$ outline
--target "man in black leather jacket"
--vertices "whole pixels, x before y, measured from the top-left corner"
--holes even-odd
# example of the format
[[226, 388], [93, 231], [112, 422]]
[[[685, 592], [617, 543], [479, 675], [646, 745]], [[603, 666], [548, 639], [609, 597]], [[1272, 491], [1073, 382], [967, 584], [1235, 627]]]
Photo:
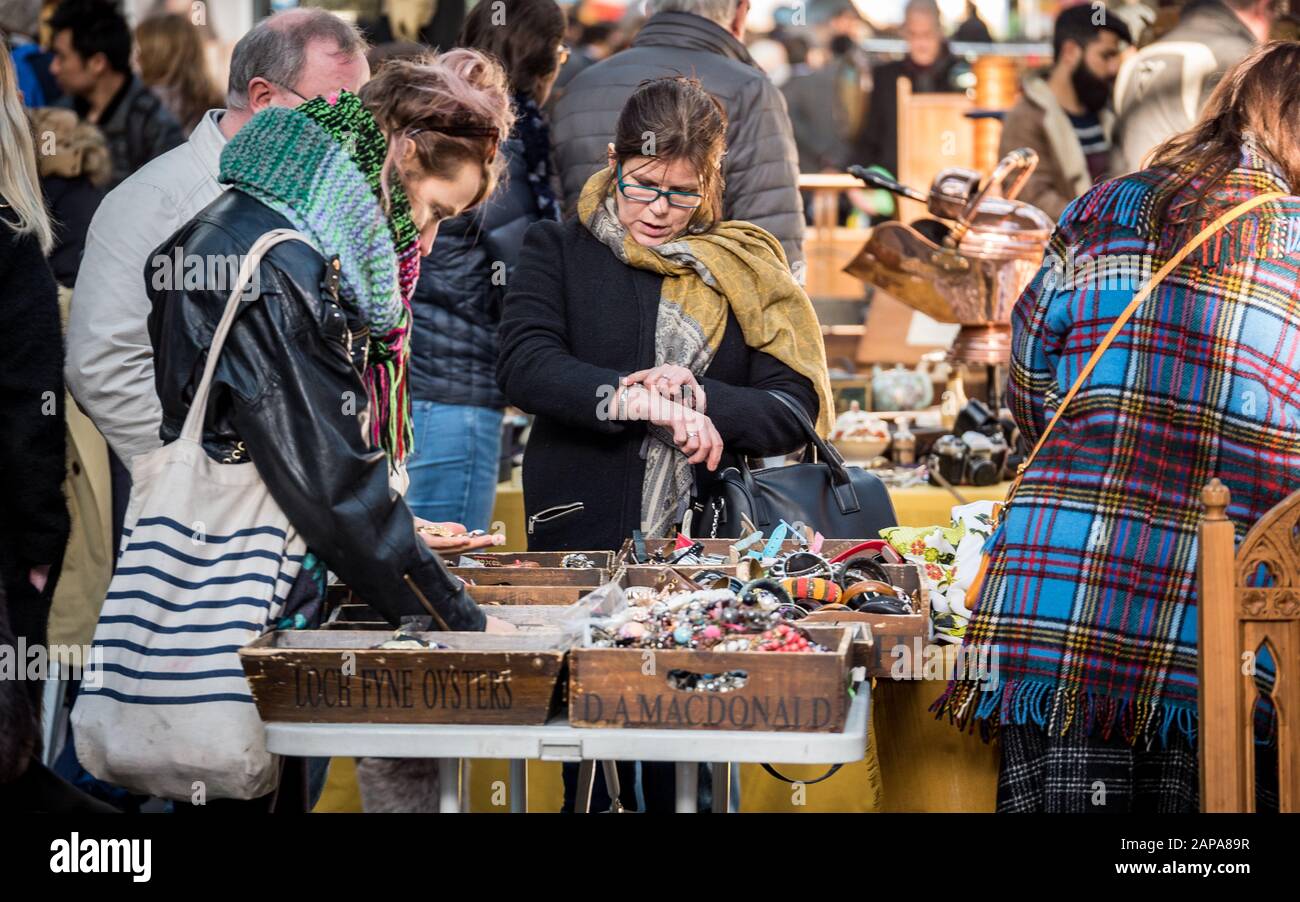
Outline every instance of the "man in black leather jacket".
[[[274, 246], [260, 264], [257, 289], [236, 318], [216, 369], [202, 444], [210, 457], [232, 465], [254, 464], [273, 497], [319, 558], [360, 596], [395, 624], [404, 615], [432, 616], [436, 627], [455, 630], [483, 630], [487, 617], [416, 534], [412, 515], [401, 497], [389, 487], [387, 456], [363, 438], [362, 427], [368, 396], [361, 375], [366, 349], [366, 324], [339, 305], [327, 281], [327, 261], [307, 244], [295, 241]], [[211, 339], [233, 286], [233, 275], [192, 290], [176, 271], [175, 260], [209, 262], [243, 255], [266, 231], [293, 227], [284, 216], [234, 188], [217, 199], [153, 253], [144, 273], [152, 306], [148, 326], [155, 353], [157, 390], [163, 408], [162, 438], [169, 443], [178, 437], [201, 373]]]

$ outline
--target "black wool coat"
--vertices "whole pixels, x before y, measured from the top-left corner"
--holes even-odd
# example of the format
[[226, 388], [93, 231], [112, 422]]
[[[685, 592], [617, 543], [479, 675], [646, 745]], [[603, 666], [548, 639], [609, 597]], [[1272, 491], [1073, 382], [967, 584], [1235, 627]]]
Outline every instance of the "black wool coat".
[[[613, 422], [605, 416], [621, 376], [654, 365], [655, 330], [662, 276], [627, 266], [574, 219], [563, 223], [539, 222], [526, 232], [521, 258], [508, 287], [500, 330], [499, 384], [510, 402], [536, 417], [525, 452], [523, 474], [529, 550], [615, 549], [639, 527], [644, 464], [640, 451], [648, 429], [643, 422]], [[788, 453], [804, 445], [804, 434], [793, 414], [765, 390], [780, 390], [797, 399], [815, 423], [820, 408], [812, 382], [772, 356], [746, 347], [738, 321], [730, 314], [723, 340], [701, 383], [707, 397], [707, 414], [721, 435], [726, 452], [716, 474], [696, 466], [697, 488], [742, 456], [768, 456]]]

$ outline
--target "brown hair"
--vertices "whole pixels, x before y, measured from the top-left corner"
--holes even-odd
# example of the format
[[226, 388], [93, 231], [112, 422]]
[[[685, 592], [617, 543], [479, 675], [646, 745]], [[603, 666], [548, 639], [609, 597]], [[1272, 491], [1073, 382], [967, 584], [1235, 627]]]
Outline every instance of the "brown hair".
[[726, 147], [727, 116], [721, 104], [696, 79], [683, 76], [672, 76], [643, 81], [622, 108], [616, 127], [614, 145], [615, 155], [620, 163], [635, 157], [654, 157], [666, 160], [685, 160], [695, 168], [704, 200], [691, 219], [690, 230], [698, 233], [711, 229], [722, 216], [724, 183], [721, 166]]
[[[565, 14], [553, 0], [504, 0], [504, 3], [478, 2], [466, 17], [458, 41], [459, 45], [485, 51], [500, 60], [506, 70], [512, 90], [536, 99], [537, 86], [559, 67], [558, 49], [563, 40], [566, 23]], [[495, 20], [499, 13], [503, 19], [500, 23]]]
[[500, 143], [508, 136], [514, 120], [505, 73], [497, 62], [476, 50], [458, 49], [439, 54], [429, 54], [417, 60], [392, 59], [360, 91], [360, 97], [390, 139], [382, 180], [386, 191], [398, 160], [402, 159], [412, 141], [419, 166], [426, 175], [451, 179], [464, 163], [482, 166], [482, 185], [471, 207], [491, 195], [504, 164], [504, 158], [496, 153]]
[[200, 30], [184, 14], [164, 14], [144, 19], [135, 30], [141, 79], [150, 87], [166, 89], [168, 106], [187, 131], [194, 129], [207, 110], [224, 106], [224, 100], [210, 74]]
[[1258, 47], [1222, 78], [1210, 97], [1200, 120], [1193, 128], [1166, 141], [1152, 153], [1151, 166], [1171, 169], [1174, 174], [1159, 219], [1168, 219], [1172, 200], [1197, 178], [1206, 182], [1197, 195], [1179, 206], [1194, 209], [1240, 164], [1242, 143], [1246, 133], [1252, 134], [1259, 147], [1279, 165], [1293, 190], [1300, 189], [1300, 83], [1294, 75], [1300, 70], [1300, 43], [1276, 41]]

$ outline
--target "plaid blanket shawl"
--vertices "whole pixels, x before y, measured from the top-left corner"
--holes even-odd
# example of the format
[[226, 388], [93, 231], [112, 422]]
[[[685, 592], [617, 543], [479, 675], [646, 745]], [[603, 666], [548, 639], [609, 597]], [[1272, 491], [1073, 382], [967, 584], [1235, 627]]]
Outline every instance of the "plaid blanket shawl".
[[[1197, 688], [1196, 571], [1201, 488], [1214, 476], [1230, 487], [1239, 541], [1247, 528], [1300, 483], [1300, 200], [1292, 196], [1262, 205], [1218, 234], [1169, 276], [1126, 326], [1054, 429], [989, 544], [991, 564], [965, 640], [967, 653], [987, 652], [997, 679], [953, 681], [931, 710], [991, 737], [999, 723], [1036, 724], [1060, 736], [1080, 717], [1089, 735], [1168, 738], [1172, 728], [1195, 740]], [[1181, 225], [1155, 221], [1169, 173], [1152, 169], [1095, 187], [1065, 210], [1040, 272], [1014, 310], [1010, 402], [1019, 427], [1032, 444], [1112, 323], [1145, 279], [1219, 214], [1261, 192], [1290, 191], [1276, 165], [1247, 141], [1239, 168]]]

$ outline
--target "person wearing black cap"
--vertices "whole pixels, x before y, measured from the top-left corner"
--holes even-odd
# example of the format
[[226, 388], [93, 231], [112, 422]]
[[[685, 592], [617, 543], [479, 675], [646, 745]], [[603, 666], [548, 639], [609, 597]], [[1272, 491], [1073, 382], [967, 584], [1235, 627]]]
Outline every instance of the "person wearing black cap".
[[1038, 152], [1040, 164], [1019, 194], [1019, 199], [1038, 207], [1057, 220], [1070, 201], [1100, 181], [1107, 166], [1114, 117], [1109, 108], [1114, 84], [1121, 64], [1123, 47], [1132, 41], [1129, 30], [1122, 18], [1112, 14], [1099, 15], [1092, 4], [1068, 8], [1057, 17], [1054, 33], [1054, 62], [1048, 73], [1027, 77], [1020, 99], [1006, 115], [999, 151], [1001, 155], [1025, 146]]

